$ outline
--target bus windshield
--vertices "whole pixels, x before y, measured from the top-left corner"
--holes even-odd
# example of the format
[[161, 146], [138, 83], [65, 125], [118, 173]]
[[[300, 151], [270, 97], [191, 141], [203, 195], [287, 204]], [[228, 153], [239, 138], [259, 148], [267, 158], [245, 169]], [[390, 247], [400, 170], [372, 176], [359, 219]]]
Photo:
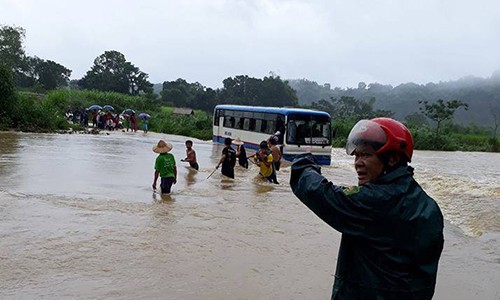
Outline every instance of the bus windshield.
[[311, 115], [304, 115], [298, 114], [296, 115], [288, 115], [287, 124], [287, 131], [286, 140], [288, 144], [307, 145], [331, 145], [331, 129], [330, 118], [325, 116]]

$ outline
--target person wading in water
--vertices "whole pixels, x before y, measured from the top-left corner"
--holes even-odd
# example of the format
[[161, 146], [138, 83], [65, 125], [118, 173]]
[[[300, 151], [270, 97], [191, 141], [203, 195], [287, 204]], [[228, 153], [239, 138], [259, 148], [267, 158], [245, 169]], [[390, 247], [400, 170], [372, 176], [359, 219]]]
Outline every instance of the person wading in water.
[[165, 142], [164, 140], [160, 140], [157, 145], [153, 147], [153, 152], [157, 153], [159, 154], [155, 161], [154, 171], [154, 178], [152, 188], [156, 191], [157, 186], [156, 184], [158, 177], [161, 177], [161, 183], [160, 185], [162, 194], [167, 194], [171, 192], [172, 185], [176, 183], [177, 173], [175, 158], [173, 154], [169, 153], [173, 147], [170, 143]]
[[260, 149], [252, 156], [255, 162], [260, 168], [259, 174], [265, 178], [270, 182], [276, 184], [280, 184], [277, 180], [276, 173], [274, 169], [273, 160], [273, 156], [272, 152], [268, 147], [267, 141], [262, 141], [259, 146]]
[[229, 137], [224, 140], [225, 147], [222, 151], [222, 155], [220, 160], [216, 168], [217, 169], [222, 165], [221, 173], [226, 176], [234, 179], [234, 169], [236, 162], [236, 151], [231, 147], [232, 141]]
[[193, 169], [198, 170], [199, 170], [199, 166], [197, 162], [196, 156], [196, 152], [195, 151], [192, 147], [193, 146], [193, 142], [191, 140], [187, 140], [185, 143], [186, 149], [186, 158], [180, 160], [183, 162], [188, 162]]
[[244, 144], [239, 137], [235, 139], [231, 142], [237, 146], [236, 152], [236, 156], [238, 159], [238, 161], [239, 165], [247, 169], [248, 169], [248, 160], [246, 154], [246, 150]]

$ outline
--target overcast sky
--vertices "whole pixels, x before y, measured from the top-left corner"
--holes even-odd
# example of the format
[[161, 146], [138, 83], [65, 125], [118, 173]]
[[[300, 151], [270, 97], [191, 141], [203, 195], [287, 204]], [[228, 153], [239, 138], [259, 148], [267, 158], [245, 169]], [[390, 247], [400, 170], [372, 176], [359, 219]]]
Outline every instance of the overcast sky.
[[468, 75], [488, 78], [496, 70], [500, 70], [500, 1], [492, 0], [296, 0], [103, 0], [0, 0], [0, 24], [23, 27], [26, 31], [25, 48], [28, 55], [55, 61], [72, 70], [72, 79], [80, 79], [91, 67], [95, 58], [108, 50], [115, 50], [124, 54], [127, 60], [148, 74], [151, 82], [159, 83], [180, 78], [214, 88], [221, 87], [225, 78], [240, 75], [262, 78], [272, 72], [284, 79], [297, 79], [301, 78], [342, 87], [356, 87], [359, 81], [396, 85], [408, 82], [423, 83], [455, 80]]

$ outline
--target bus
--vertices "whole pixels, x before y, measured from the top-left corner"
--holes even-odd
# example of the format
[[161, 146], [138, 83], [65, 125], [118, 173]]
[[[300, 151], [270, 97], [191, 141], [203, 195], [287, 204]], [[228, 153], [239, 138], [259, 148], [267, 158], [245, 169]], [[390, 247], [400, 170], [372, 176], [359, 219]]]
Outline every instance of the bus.
[[279, 130], [278, 142], [284, 159], [291, 161], [298, 155], [310, 151], [315, 157], [319, 164], [326, 165], [331, 165], [332, 138], [331, 131], [331, 116], [326, 112], [308, 109], [294, 108], [263, 107], [235, 105], [217, 105], [214, 110], [213, 127], [213, 142], [224, 143], [224, 139], [228, 137], [234, 139], [238, 137], [244, 142], [247, 149], [258, 149], [261, 141], [267, 140]]

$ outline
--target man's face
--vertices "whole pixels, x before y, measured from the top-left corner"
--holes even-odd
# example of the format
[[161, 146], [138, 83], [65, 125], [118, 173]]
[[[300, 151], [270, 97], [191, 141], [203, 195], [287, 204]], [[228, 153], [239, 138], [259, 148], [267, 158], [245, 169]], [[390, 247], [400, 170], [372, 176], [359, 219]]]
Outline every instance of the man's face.
[[188, 150], [191, 149], [192, 145], [193, 144], [187, 143], [185, 145]]
[[367, 183], [372, 182], [378, 178], [382, 173], [384, 169], [384, 164], [378, 157], [375, 153], [376, 152], [371, 145], [364, 144], [357, 146], [353, 154], [355, 157], [354, 165], [358, 176], [358, 185], [362, 185]]

